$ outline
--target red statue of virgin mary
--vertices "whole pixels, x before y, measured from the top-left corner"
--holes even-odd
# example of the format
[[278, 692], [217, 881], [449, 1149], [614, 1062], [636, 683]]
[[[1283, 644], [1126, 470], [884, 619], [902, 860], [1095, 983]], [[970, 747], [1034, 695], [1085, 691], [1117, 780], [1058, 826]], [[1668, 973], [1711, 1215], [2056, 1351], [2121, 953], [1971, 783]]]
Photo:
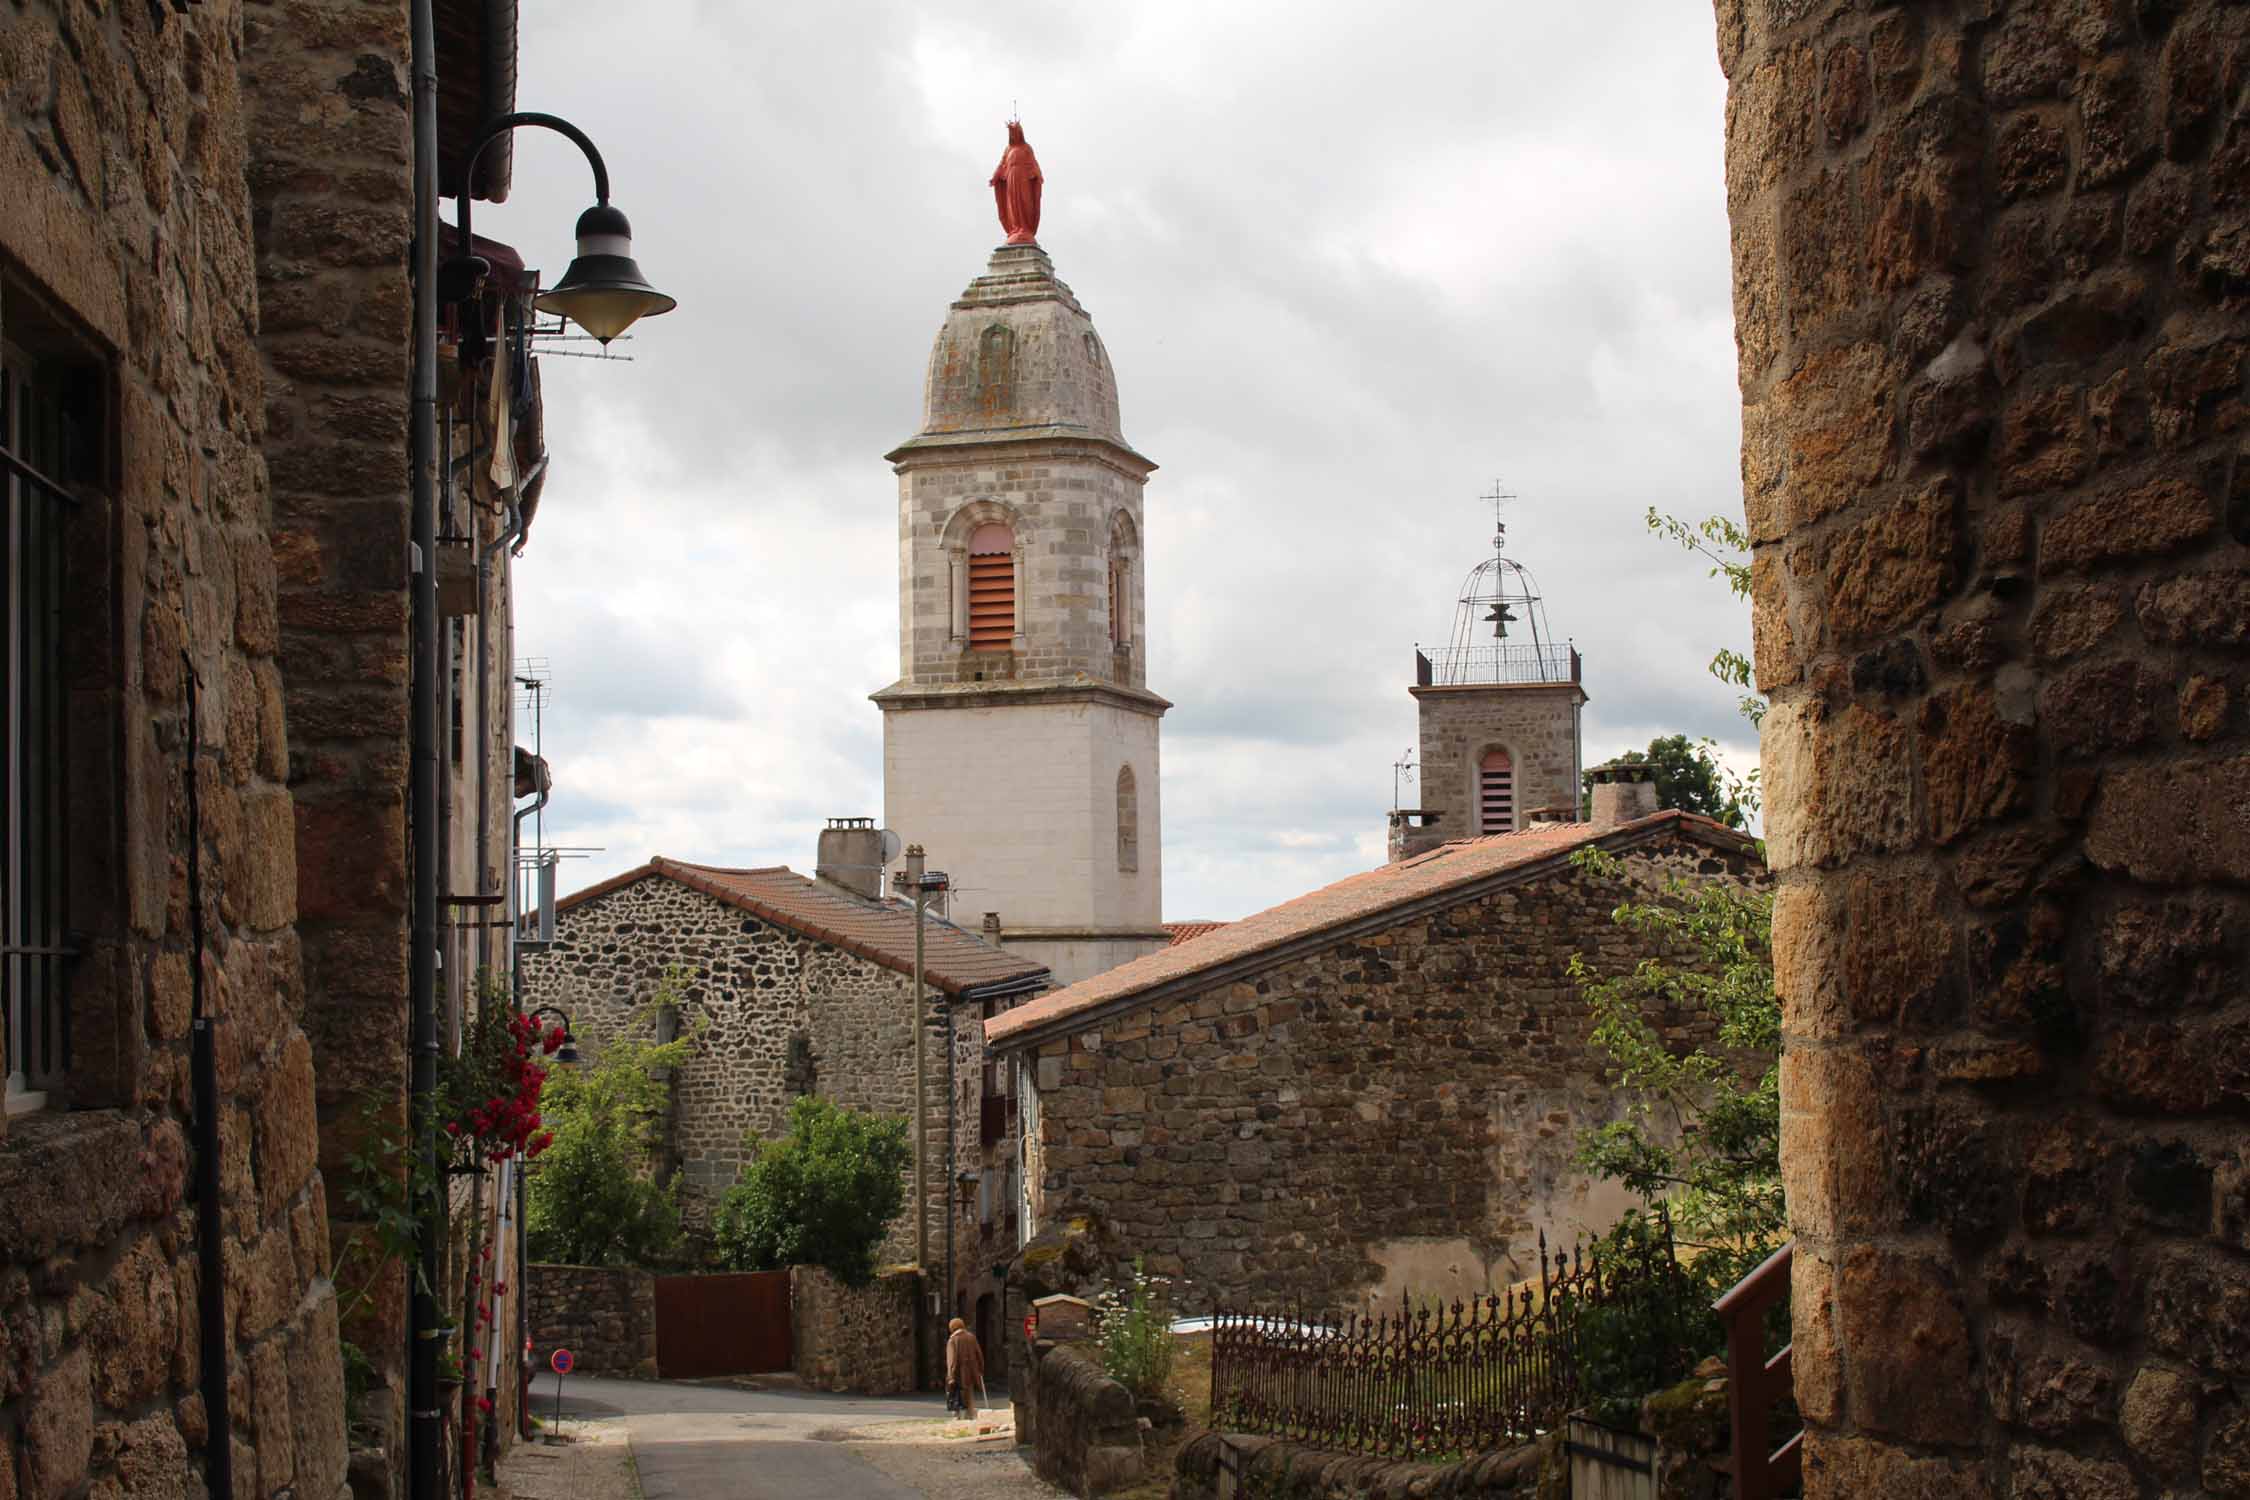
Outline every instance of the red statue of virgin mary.
[[1010, 121], [1007, 126], [1010, 141], [990, 182], [995, 193], [996, 205], [1008, 246], [1036, 244], [1043, 177], [1032, 149], [1026, 142], [1020, 122]]

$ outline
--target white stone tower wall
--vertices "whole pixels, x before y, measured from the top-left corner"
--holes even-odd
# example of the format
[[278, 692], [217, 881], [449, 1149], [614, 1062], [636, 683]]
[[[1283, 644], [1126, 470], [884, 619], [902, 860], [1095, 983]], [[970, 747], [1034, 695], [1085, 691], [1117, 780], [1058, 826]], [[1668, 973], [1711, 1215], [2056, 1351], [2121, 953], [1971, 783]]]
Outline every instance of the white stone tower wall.
[[[1161, 919], [1161, 866], [1157, 720], [1098, 701], [1050, 702], [897, 710], [885, 716], [885, 822], [904, 838], [923, 844], [953, 882], [949, 907], [957, 923], [974, 927], [984, 911], [997, 911], [1010, 935], [1029, 929], [1157, 928]], [[1116, 807], [1117, 770], [1128, 763], [1134, 768], [1139, 828], [1137, 871], [1119, 870]]]

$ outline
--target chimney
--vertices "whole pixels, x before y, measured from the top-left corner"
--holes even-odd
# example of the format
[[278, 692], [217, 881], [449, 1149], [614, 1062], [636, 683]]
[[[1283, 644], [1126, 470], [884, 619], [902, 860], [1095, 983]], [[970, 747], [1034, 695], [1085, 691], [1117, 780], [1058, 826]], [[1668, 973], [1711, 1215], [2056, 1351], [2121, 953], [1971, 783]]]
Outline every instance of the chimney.
[[984, 912], [982, 920], [982, 929], [985, 940], [997, 946], [1002, 940], [1002, 926], [999, 912]]
[[1655, 767], [1644, 763], [1613, 761], [1593, 768], [1588, 774], [1593, 783], [1591, 797], [1591, 822], [1596, 831], [1605, 831], [1635, 820], [1652, 815], [1660, 810], [1654, 783]]
[[882, 896], [882, 833], [872, 818], [860, 817], [831, 818], [819, 835], [815, 873], [818, 879], [871, 900]]

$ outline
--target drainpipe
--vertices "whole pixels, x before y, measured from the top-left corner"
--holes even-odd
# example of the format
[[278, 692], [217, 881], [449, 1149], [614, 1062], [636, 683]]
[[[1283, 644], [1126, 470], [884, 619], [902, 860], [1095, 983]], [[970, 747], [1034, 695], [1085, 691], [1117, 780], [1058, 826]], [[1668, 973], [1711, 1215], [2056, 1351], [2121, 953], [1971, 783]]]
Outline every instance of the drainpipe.
[[947, 1318], [959, 1315], [955, 1260], [957, 1173], [956, 1128], [958, 1113], [954, 1011], [954, 997], [948, 996], [945, 1001], [946, 1101], [945, 1246]]
[[[412, 1054], [409, 1107], [414, 1151], [434, 1159], [436, 1122], [433, 1116], [439, 1051], [436, 1013], [438, 688], [435, 569], [437, 381], [437, 92], [433, 0], [412, 0], [410, 15], [414, 203], [412, 372], [410, 392], [411, 534], [417, 565], [412, 584], [410, 771], [412, 886], [409, 983]], [[433, 1283], [444, 1245], [442, 1178], [440, 1187], [418, 1203], [417, 1262], [426, 1274], [413, 1277], [409, 1324], [408, 1471], [410, 1500], [438, 1500], [443, 1424], [437, 1388], [440, 1314]]]
[[[496, 539], [480, 550], [477, 560], [478, 611], [476, 681], [478, 712], [476, 860], [478, 894], [485, 893], [490, 877], [490, 793], [493, 713], [490, 698], [490, 583], [492, 559], [521, 533], [521, 513], [511, 494], [506, 504], [506, 525]], [[491, 968], [492, 930], [488, 925], [479, 928], [479, 964], [486, 969]]]
[[220, 1193], [220, 1133], [214, 1020], [204, 1013], [204, 941], [201, 866], [202, 825], [197, 770], [200, 735], [198, 682], [192, 660], [184, 650], [188, 719], [186, 766], [189, 847], [187, 872], [191, 949], [192, 1086], [195, 1098], [197, 1229], [201, 1388], [206, 1413], [205, 1476], [212, 1500], [233, 1500], [229, 1369]]

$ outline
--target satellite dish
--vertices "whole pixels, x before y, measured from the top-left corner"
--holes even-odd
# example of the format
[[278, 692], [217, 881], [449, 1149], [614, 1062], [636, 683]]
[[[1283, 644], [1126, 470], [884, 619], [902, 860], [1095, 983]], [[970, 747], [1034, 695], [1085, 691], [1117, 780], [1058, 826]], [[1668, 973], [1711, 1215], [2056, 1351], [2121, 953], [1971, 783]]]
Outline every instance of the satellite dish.
[[881, 849], [880, 862], [885, 865], [898, 858], [903, 846], [899, 834], [885, 827], [880, 832]]

